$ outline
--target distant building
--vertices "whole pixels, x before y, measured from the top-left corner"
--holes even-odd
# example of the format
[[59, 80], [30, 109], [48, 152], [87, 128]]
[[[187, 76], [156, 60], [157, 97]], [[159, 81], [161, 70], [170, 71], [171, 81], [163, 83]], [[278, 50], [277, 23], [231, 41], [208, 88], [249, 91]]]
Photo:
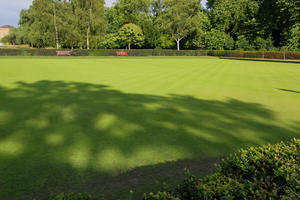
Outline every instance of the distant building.
[[4, 26], [0, 26], [0, 40], [7, 35], [8, 35], [9, 32], [12, 27], [13, 26], [6, 25]]

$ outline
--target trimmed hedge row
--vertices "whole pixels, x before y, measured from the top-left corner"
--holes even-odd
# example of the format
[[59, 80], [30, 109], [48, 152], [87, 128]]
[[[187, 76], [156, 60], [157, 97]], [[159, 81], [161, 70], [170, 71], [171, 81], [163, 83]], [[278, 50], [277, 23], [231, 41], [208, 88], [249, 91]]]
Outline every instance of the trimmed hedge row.
[[295, 139], [290, 142], [273, 145], [268, 145], [261, 147], [242, 150], [222, 161], [216, 168], [216, 172], [212, 175], [199, 179], [188, 173], [186, 180], [173, 191], [164, 191], [154, 194], [152, 193], [145, 195], [144, 200], [186, 200], [203, 199], [207, 200], [232, 199], [246, 200], [247, 199], [282, 199], [286, 200], [293, 199], [300, 199], [300, 139]]
[[56, 50], [50, 49], [0, 49], [0, 56], [56, 56]]
[[[71, 55], [74, 56], [116, 56], [116, 51], [126, 51], [129, 56], [211, 56], [226, 57], [249, 58], [256, 58], [279, 59], [300, 59], [300, 52], [271, 52], [265, 51], [267, 52], [261, 51], [240, 51], [218, 50], [212, 50], [208, 51], [204, 50], [183, 50], [179, 51], [175, 50], [170, 50], [148, 49], [136, 49], [128, 51], [129, 50], [115, 50], [109, 49], [87, 50], [83, 50], [78, 49], [74, 50], [71, 50]], [[0, 56], [56, 56], [56, 49], [0, 49]]]
[[280, 52], [260, 51], [234, 51], [224, 50], [220, 51], [216, 50], [214, 51], [208, 51], [208, 55], [210, 56], [227, 57], [247, 58], [252, 58], [271, 59], [294, 59], [292, 60], [300, 59], [300, 52]]

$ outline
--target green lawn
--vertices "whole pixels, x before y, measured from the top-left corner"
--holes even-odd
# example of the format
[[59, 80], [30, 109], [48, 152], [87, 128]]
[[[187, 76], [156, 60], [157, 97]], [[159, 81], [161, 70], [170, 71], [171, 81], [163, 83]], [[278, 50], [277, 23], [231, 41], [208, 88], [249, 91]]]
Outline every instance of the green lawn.
[[1, 57], [0, 62], [0, 199], [29, 199], [33, 197], [39, 199], [48, 194], [71, 190], [88, 192], [97, 197], [102, 193], [109, 199], [115, 199], [120, 196], [124, 200], [130, 189], [137, 190], [136, 196], [153, 189], [156, 179], [174, 184], [182, 178], [183, 167], [190, 167], [199, 174], [206, 174], [220, 157], [225, 156], [239, 148], [277, 142], [300, 136], [300, 63], [269, 62], [206, 58], [73, 58]]

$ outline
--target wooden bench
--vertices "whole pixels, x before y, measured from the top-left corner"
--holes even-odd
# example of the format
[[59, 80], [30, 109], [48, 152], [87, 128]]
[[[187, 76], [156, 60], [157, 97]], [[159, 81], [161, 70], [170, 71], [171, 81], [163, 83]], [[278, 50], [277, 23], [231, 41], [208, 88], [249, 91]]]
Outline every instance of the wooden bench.
[[129, 56], [127, 52], [116, 52], [116, 55], [119, 56]]
[[70, 51], [56, 51], [58, 57], [59, 56], [71, 56], [71, 55]]

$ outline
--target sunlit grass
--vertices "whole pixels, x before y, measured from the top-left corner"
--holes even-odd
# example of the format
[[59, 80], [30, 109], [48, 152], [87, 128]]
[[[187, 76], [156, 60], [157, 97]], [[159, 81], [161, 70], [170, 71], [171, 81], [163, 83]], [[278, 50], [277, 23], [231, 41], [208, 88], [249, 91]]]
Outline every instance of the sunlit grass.
[[[115, 199], [122, 195], [127, 195], [128, 190], [136, 187], [142, 190], [135, 195], [142, 193], [155, 183], [154, 179], [166, 181], [181, 179], [175, 172], [184, 168], [187, 161], [179, 161], [186, 159], [197, 161], [195, 169], [203, 169], [208, 160], [215, 160], [232, 152], [239, 148], [276, 142], [300, 136], [300, 68], [299, 64], [229, 60], [202, 58], [27, 58], [0, 58], [0, 199], [20, 199], [45, 196], [49, 193], [72, 190], [81, 192], [86, 191], [96, 195], [103, 193], [111, 199]], [[129, 170], [138, 170], [133, 176]], [[116, 189], [111, 192], [107, 187]], [[147, 174], [151, 174], [151, 182]], [[204, 175], [208, 170], [202, 170]]]

